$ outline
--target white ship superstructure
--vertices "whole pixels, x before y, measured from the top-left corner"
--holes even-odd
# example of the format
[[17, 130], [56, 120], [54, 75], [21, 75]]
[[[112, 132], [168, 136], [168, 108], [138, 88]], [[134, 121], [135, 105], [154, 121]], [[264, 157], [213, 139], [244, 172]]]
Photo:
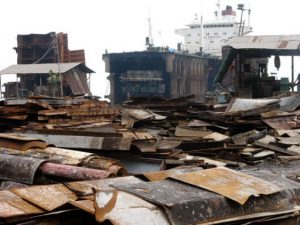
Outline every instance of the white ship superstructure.
[[[252, 31], [252, 27], [250, 25], [250, 19], [248, 14], [248, 22], [246, 26], [244, 21], [241, 16], [240, 21], [237, 21], [236, 13], [231, 6], [226, 6], [226, 9], [220, 13], [219, 10], [216, 13], [215, 11], [216, 17], [215, 21], [209, 22], [203, 22], [202, 17], [199, 19], [196, 18], [191, 24], [187, 25], [188, 28], [178, 29], [174, 32], [184, 37], [184, 43], [182, 46], [182, 50], [186, 50], [190, 53], [195, 53], [202, 52], [205, 54], [210, 54], [216, 56], [221, 57], [221, 49], [227, 42], [230, 37], [246, 35]], [[243, 5], [239, 5], [239, 10], [240, 8], [243, 14], [244, 9]], [[250, 13], [250, 9], [248, 12]]]

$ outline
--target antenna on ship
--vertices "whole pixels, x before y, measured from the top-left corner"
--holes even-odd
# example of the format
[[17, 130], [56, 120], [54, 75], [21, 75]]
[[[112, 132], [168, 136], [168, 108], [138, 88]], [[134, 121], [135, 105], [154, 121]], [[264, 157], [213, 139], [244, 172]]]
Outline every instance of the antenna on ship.
[[243, 26], [242, 28], [243, 24], [243, 13], [245, 9], [244, 6], [244, 4], [238, 4], [238, 8], [236, 9], [241, 10], [241, 14], [239, 27], [238, 36], [242, 36], [243, 34]]
[[200, 21], [200, 25], [201, 31], [200, 30], [201, 35], [200, 40], [200, 52], [202, 55], [203, 51], [203, 17], [201, 13]]
[[146, 44], [147, 50], [150, 50], [153, 46], [153, 41], [152, 32], [151, 17], [149, 17], [148, 20], [148, 37], [146, 37]]
[[248, 12], [248, 26], [250, 27], [251, 26], [250, 23], [250, 19], [251, 9], [249, 7]]

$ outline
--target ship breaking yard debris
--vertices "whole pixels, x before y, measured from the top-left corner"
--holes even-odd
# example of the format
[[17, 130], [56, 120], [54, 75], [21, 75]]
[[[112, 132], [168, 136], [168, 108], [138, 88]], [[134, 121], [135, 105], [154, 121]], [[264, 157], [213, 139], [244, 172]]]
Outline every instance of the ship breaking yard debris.
[[[208, 104], [194, 103], [191, 96], [177, 99], [133, 99], [125, 104], [117, 106], [111, 106], [104, 101], [80, 97], [60, 99], [50, 98], [29, 98], [25, 101], [13, 100], [2, 101], [0, 109], [1, 126], [0, 143], [0, 176], [1, 180], [0, 203], [0, 215], [2, 224], [183, 224], [295, 224], [299, 217], [300, 173], [298, 165], [300, 158], [300, 130], [298, 117], [300, 104], [300, 95], [293, 95], [288, 97], [268, 99], [246, 99], [234, 98], [223, 112]], [[91, 115], [91, 120], [85, 119]]]

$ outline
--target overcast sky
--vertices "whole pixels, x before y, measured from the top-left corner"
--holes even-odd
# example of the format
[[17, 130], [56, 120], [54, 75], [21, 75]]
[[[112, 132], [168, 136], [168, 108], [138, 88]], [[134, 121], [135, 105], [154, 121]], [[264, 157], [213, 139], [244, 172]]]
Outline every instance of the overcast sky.
[[[203, 14], [204, 20], [213, 20], [217, 0], [71, 0], [8, 0], [0, 2], [1, 13], [0, 18], [1, 23], [0, 50], [0, 70], [18, 61], [13, 47], [17, 46], [17, 34], [60, 32], [68, 33], [69, 50], [85, 49], [87, 66], [94, 70], [96, 74], [92, 75], [92, 90], [93, 94], [101, 96], [108, 94], [109, 87], [102, 59], [102, 55], [106, 49], [110, 52], [137, 51], [145, 49], [145, 38], [148, 34], [148, 25], [147, 18], [151, 15], [154, 40], [155, 44], [176, 48], [176, 43], [182, 42], [183, 38], [175, 34], [173, 30], [183, 27], [194, 19], [196, 13]], [[244, 3], [247, 8], [251, 8], [251, 23], [254, 31], [251, 35], [282, 34], [300, 34], [300, 26], [298, 25], [300, 4], [300, 0], [273, 1], [269, 0], [221, 0], [221, 6], [232, 5], [235, 10], [238, 3]], [[296, 67], [295, 74], [300, 73], [300, 68]], [[285, 67], [290, 68], [290, 64], [286, 63]], [[299, 57], [295, 63], [300, 64]]]

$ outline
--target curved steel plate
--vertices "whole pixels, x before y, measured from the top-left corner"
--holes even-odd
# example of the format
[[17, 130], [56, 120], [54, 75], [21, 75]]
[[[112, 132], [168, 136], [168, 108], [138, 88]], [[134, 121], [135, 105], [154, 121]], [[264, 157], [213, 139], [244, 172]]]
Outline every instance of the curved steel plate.
[[27, 157], [25, 157], [14, 155], [0, 154], [0, 179], [4, 180], [8, 180], [29, 184], [33, 184], [34, 178], [36, 172], [39, 167], [45, 160]]

